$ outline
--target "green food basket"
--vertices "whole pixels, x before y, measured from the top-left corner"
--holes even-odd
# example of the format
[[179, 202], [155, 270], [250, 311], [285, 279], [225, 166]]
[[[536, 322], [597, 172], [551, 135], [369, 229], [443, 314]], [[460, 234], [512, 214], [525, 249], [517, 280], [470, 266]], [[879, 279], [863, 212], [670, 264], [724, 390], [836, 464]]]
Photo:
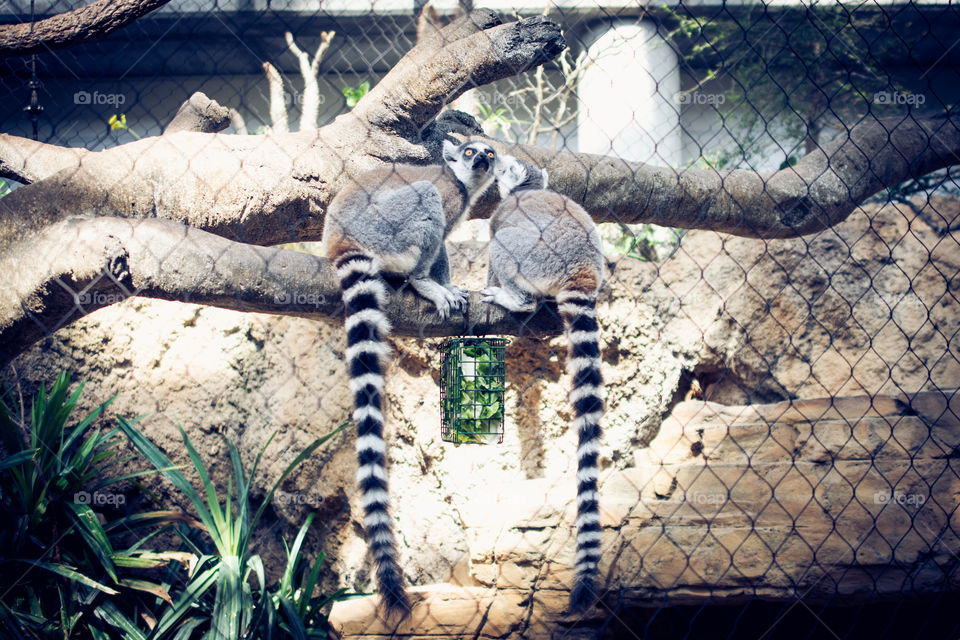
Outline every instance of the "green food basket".
[[505, 352], [507, 339], [482, 337], [461, 337], [448, 339], [443, 346], [441, 392], [442, 440], [458, 444], [494, 444], [503, 442], [504, 426]]

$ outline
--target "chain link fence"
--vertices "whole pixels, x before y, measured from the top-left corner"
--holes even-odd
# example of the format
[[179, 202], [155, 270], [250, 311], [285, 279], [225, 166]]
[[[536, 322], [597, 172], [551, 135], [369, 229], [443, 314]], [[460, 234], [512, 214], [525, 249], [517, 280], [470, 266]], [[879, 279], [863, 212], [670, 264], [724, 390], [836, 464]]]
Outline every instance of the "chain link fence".
[[[160, 274], [131, 287], [132, 253], [109, 254], [94, 276], [71, 268], [38, 285], [17, 270], [3, 303], [6, 406], [3, 476], [3, 637], [153, 638], [260, 637], [274, 623], [277, 637], [718, 638], [956, 638], [960, 413], [960, 242], [960, 205], [955, 104], [960, 93], [960, 12], [950, 3], [582, 3], [494, 6], [505, 22], [539, 16], [559, 24], [568, 48], [541, 65], [521, 63], [491, 82], [467, 80], [443, 106], [469, 113], [498, 150], [557, 167], [557, 188], [584, 204], [598, 223], [607, 274], [597, 305], [606, 404], [599, 476], [601, 547], [599, 604], [582, 615], [566, 611], [575, 558], [577, 435], [568, 399], [567, 341], [553, 303], [500, 324], [484, 319], [403, 329], [392, 339], [384, 405], [391, 492], [401, 565], [414, 594], [411, 618], [399, 623], [375, 611], [374, 576], [364, 539], [351, 425], [301, 461], [296, 455], [352, 418], [340, 299], [328, 289], [284, 289], [283, 269], [325, 277], [312, 262], [244, 249], [247, 242], [322, 257], [311, 197], [329, 203], [337, 171], [417, 155], [402, 145], [372, 153], [380, 132], [359, 134], [364, 153], [344, 131], [410, 50], [464, 13], [456, 3], [173, 0], [112, 34], [87, 43], [0, 59], [0, 152], [7, 265], [51, 264], [98, 251], [73, 226], [59, 229], [67, 244], [39, 242], [32, 253], [18, 253], [51, 210], [71, 222], [162, 218], [180, 202], [191, 211], [176, 220], [231, 240], [222, 246], [158, 226], [141, 245], [158, 273], [189, 273], [190, 256], [203, 254], [205, 275], [167, 289]], [[131, 419], [111, 486], [71, 476], [62, 528], [23, 515], [27, 486], [12, 474], [40, 448], [29, 426], [49, 423], [30, 410], [33, 394], [65, 369], [89, 381], [77, 407], [90, 410], [116, 394], [111, 411]], [[265, 509], [234, 569], [240, 628], [217, 617], [229, 579], [200, 507], [170, 476], [125, 477], [164, 460], [135, 431], [152, 441], [191, 481]], [[494, 404], [457, 371], [458, 389], [441, 388], [442, 336], [467, 336], [486, 326], [513, 327], [503, 365], [488, 376], [507, 388]], [[485, 288], [491, 225], [477, 217], [448, 236], [452, 282], [474, 292]], [[181, 105], [199, 91], [230, 113], [226, 144], [164, 134]], [[465, 395], [494, 438], [440, 438], [451, 393]], [[2, 23], [16, 24], [78, 8], [82, 2], [17, 2], [0, 6]], [[416, 82], [402, 85], [412, 103], [435, 77], [453, 73], [439, 52], [414, 60]], [[262, 272], [279, 282], [263, 305], [211, 283], [219, 278], [258, 281]], [[167, 512], [152, 534], [134, 524], [146, 512]], [[801, 183], [803, 195], [784, 210], [779, 190]], [[422, 320], [433, 308], [423, 300], [397, 311]], [[129, 152], [130, 165], [74, 150]], [[180, 155], [139, 156], [148, 146], [177, 148]], [[102, 533], [112, 546], [103, 555], [85, 549]], [[743, 208], [737, 216], [714, 214], [721, 201]], [[781, 212], [781, 227], [765, 226], [765, 210]], [[801, 223], [817, 216], [826, 222], [800, 236]], [[122, 245], [126, 226], [101, 231]], [[171, 554], [147, 563], [144, 548]], [[73, 301], [50, 314], [56, 294]], [[396, 295], [417, 296], [400, 280]]]

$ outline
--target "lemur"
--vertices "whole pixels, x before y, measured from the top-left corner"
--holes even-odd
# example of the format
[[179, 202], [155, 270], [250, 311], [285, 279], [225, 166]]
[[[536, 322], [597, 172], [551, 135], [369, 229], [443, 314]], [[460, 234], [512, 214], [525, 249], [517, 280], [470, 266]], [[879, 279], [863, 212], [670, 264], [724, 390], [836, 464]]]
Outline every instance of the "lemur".
[[392, 273], [407, 277], [415, 291], [432, 302], [441, 318], [465, 305], [467, 292], [451, 284], [444, 239], [465, 213], [470, 197], [490, 185], [496, 154], [490, 146], [481, 142], [468, 142], [458, 146], [444, 140], [442, 148], [443, 164], [423, 166], [396, 164], [366, 172], [350, 180], [329, 204], [322, 239], [325, 254], [337, 269], [344, 303], [347, 346], [345, 357], [355, 408], [353, 417], [357, 430], [358, 482], [364, 514], [364, 526], [375, 567], [381, 603], [389, 613], [410, 611], [398, 558], [392, 518], [389, 513], [382, 395], [384, 387], [383, 369], [389, 350], [385, 342], [391, 328], [383, 309], [388, 294], [383, 274]]
[[567, 370], [572, 379], [569, 399], [575, 414], [574, 425], [578, 432], [577, 535], [574, 584], [570, 598], [571, 611], [581, 611], [596, 601], [601, 535], [597, 488], [598, 468], [597, 464], [601, 434], [600, 420], [603, 411], [601, 366], [596, 315], [596, 298], [605, 273], [599, 232], [587, 213], [569, 198], [547, 189], [547, 172], [510, 156], [500, 155], [494, 169], [502, 201], [491, 217], [488, 287], [481, 291], [483, 301], [516, 312], [533, 312], [537, 307], [537, 298], [554, 297], [564, 321], [569, 342]]

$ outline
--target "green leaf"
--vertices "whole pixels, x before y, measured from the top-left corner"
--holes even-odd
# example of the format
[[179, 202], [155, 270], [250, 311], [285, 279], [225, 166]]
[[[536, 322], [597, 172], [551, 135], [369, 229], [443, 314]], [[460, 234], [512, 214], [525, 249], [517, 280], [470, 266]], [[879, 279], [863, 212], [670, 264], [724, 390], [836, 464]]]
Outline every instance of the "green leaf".
[[111, 600], [105, 600], [98, 605], [94, 611], [94, 615], [113, 627], [123, 632], [126, 639], [139, 640], [146, 640], [146, 636], [140, 631], [136, 624], [126, 617]]
[[263, 501], [251, 520], [249, 526], [251, 530], [255, 527], [266, 508], [270, 503], [275, 492], [287, 478], [291, 472], [312, 454], [315, 450], [340, 432], [350, 423], [345, 422], [328, 434], [315, 440], [309, 445], [288, 465], [268, 492]]
[[289, 626], [290, 631], [296, 640], [307, 640], [307, 632], [302, 619], [301, 619], [297, 610], [292, 601], [284, 595], [280, 595], [278, 598], [281, 609]]
[[216, 525], [212, 516], [205, 503], [197, 492], [181, 471], [158, 449], [154, 443], [144, 436], [134, 427], [132, 423], [121, 416], [117, 416], [118, 423], [122, 431], [147, 460], [157, 468], [163, 470], [161, 473], [177, 487], [192, 503], [201, 521], [216, 545], [219, 540]]
[[68, 512], [81, 535], [87, 543], [87, 545], [112, 580], [116, 583], [118, 579], [111, 557], [113, 553], [113, 548], [96, 515], [88, 505], [67, 502]]
[[71, 566], [60, 563], [52, 563], [36, 560], [17, 559], [16, 562], [27, 564], [41, 568], [66, 578], [70, 580], [98, 590], [111, 595], [117, 595], [118, 591], [104, 585], [78, 572], [76, 568]]
[[175, 629], [178, 622], [189, 613], [191, 609], [204, 593], [216, 584], [220, 566], [217, 564], [195, 576], [188, 584], [173, 606], [166, 609], [163, 615], [149, 637], [150, 640], [160, 640]]
[[167, 602], [168, 604], [173, 605], [173, 602], [168, 592], [162, 585], [141, 579], [125, 578], [120, 581], [119, 585], [132, 589], [152, 594]]
[[32, 460], [37, 450], [35, 449], [26, 449], [5, 458], [0, 462], [0, 471], [28, 462]]

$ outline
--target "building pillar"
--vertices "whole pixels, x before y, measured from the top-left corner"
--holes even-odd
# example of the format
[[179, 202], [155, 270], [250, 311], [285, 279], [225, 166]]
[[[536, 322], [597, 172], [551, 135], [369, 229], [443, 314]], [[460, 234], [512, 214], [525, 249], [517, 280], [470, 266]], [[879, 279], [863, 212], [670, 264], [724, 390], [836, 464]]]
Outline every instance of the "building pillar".
[[577, 92], [580, 100], [578, 115], [578, 151], [596, 153], [663, 166], [679, 167], [681, 162], [681, 134], [677, 99], [680, 89], [680, 77], [677, 55], [658, 33], [656, 25], [649, 21], [608, 23], [587, 34], [588, 54], [594, 62], [585, 71]]

